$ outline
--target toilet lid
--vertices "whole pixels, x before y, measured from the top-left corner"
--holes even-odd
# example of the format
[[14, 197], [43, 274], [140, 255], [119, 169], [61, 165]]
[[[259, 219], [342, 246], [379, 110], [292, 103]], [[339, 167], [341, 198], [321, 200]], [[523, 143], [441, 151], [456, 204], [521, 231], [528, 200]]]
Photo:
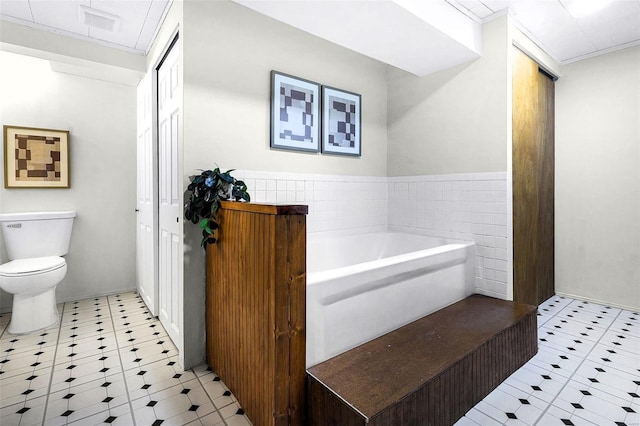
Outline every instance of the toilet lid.
[[48, 257], [44, 257], [24, 259], [17, 259], [0, 265], [0, 275], [7, 276], [17, 276], [38, 273], [42, 273], [57, 269], [65, 265], [65, 259], [57, 256], [52, 256]]

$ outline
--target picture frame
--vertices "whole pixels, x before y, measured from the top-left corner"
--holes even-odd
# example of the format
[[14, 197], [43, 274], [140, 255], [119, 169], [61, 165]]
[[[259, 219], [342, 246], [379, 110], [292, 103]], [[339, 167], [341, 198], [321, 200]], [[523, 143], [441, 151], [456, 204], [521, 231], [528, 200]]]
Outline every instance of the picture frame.
[[328, 154], [355, 156], [359, 157], [362, 155], [361, 138], [361, 95], [328, 86], [322, 86], [322, 116], [323, 120], [322, 125], [322, 154]]
[[309, 152], [320, 152], [320, 84], [276, 71], [271, 71], [271, 117], [270, 148]]
[[63, 130], [49, 129], [8, 125], [3, 125], [4, 143], [4, 188], [70, 188], [69, 163], [69, 131]]

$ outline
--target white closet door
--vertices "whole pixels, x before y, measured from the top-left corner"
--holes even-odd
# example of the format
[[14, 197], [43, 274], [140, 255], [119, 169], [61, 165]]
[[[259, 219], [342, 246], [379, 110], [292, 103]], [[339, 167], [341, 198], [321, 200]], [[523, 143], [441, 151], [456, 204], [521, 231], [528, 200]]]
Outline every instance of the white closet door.
[[157, 259], [157, 225], [158, 221], [157, 196], [157, 150], [153, 140], [152, 95], [152, 84], [150, 76], [146, 76], [138, 85], [137, 98], [137, 226], [136, 238], [137, 289], [153, 316], [158, 316]]
[[178, 127], [182, 100], [179, 73], [179, 46], [177, 42], [170, 49], [157, 71], [158, 93], [158, 140], [159, 224], [158, 228], [159, 242], [158, 276], [159, 280], [159, 319], [178, 348], [182, 350], [180, 331], [181, 327], [183, 303], [182, 299], [183, 279], [183, 254], [182, 243], [183, 239], [181, 198], [182, 184], [180, 177], [181, 152]]

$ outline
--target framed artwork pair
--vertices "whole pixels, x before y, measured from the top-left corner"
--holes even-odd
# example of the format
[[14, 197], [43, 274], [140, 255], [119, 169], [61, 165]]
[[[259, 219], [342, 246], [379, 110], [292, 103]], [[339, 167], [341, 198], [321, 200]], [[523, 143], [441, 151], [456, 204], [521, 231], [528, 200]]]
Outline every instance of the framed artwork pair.
[[270, 144], [272, 148], [352, 156], [361, 156], [361, 95], [327, 86], [272, 70], [271, 75], [271, 129]]

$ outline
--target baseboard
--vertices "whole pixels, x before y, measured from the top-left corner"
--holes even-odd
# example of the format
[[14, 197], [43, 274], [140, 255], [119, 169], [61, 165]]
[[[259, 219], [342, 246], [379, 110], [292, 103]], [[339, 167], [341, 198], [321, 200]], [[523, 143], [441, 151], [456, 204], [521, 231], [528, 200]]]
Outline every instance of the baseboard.
[[556, 292], [555, 295], [562, 297], [566, 297], [579, 300], [600, 304], [606, 306], [614, 307], [634, 312], [640, 312], [640, 307], [637, 307], [619, 304], [592, 298], [585, 297], [583, 296], [560, 292]]

